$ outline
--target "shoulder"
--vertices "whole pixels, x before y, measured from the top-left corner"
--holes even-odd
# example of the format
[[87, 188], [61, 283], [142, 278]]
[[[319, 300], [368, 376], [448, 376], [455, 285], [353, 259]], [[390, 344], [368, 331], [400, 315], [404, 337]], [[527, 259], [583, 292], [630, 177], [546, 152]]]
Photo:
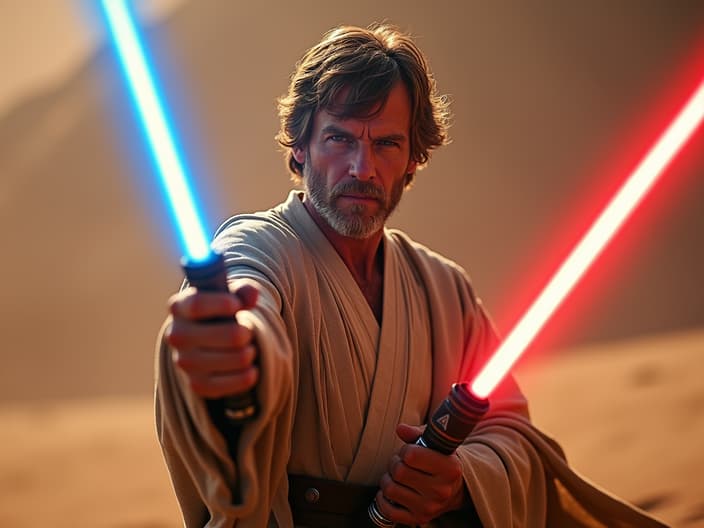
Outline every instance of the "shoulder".
[[212, 245], [213, 250], [223, 255], [230, 279], [245, 278], [253, 279], [269, 289], [273, 298], [289, 298], [295, 290], [295, 284], [305, 272], [305, 266], [308, 259], [301, 238], [284, 214], [283, 204], [266, 211], [236, 215], [224, 222], [216, 232]]
[[261, 251], [270, 253], [284, 251], [300, 243], [300, 239], [290, 224], [284, 217], [281, 211], [281, 206], [264, 211], [235, 215], [226, 220], [216, 231], [212, 245], [214, 250], [226, 254], [238, 248], [250, 247], [257, 248]]
[[464, 282], [469, 282], [468, 274], [463, 267], [451, 259], [412, 239], [409, 235], [402, 231], [397, 229], [387, 229], [386, 233], [393, 246], [398, 248], [404, 255], [404, 256], [434, 275], [445, 275]]

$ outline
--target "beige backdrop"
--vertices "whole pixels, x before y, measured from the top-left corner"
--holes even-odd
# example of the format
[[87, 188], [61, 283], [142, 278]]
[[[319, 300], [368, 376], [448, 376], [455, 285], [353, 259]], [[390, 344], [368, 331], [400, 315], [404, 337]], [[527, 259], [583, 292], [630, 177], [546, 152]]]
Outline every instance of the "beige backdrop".
[[[290, 184], [273, 137], [278, 127], [274, 101], [285, 89], [294, 61], [334, 24], [388, 20], [412, 32], [429, 57], [441, 91], [454, 100], [453, 140], [420, 175], [391, 222], [464, 265], [503, 329], [527, 300], [615, 182], [623, 176], [702, 74], [704, 3], [693, 1], [464, 2], [362, 1], [353, 3], [188, 1], [161, 24], [148, 31], [148, 40], [211, 230], [230, 213], [268, 207], [283, 198]], [[66, 480], [46, 481], [45, 467], [72, 459], [79, 465], [89, 452], [120, 467], [155, 468], [159, 498], [171, 500], [149, 426], [153, 341], [167, 298], [179, 283], [179, 248], [111, 52], [103, 46], [72, 74], [0, 115], [0, 238], [5, 278], [0, 313], [1, 357], [0, 382], [4, 444], [23, 446], [0, 461], [0, 486], [25, 492], [1, 513], [14, 522]], [[600, 457], [620, 445], [624, 454], [612, 456], [634, 472], [622, 492], [684, 525], [704, 518], [704, 506], [685, 478], [687, 468], [704, 469], [694, 438], [701, 438], [704, 397], [695, 380], [685, 383], [701, 355], [704, 303], [702, 295], [704, 188], [701, 172], [703, 137], [698, 135], [634, 223], [557, 319], [534, 354], [546, 360], [526, 379], [537, 413], [584, 462], [586, 473], [613, 466]], [[654, 423], [638, 386], [675, 406], [661, 408], [662, 416], [677, 417], [688, 426], [643, 445]], [[568, 389], [586, 392], [610, 369], [625, 376], [598, 390], [615, 406], [632, 401], [621, 416], [602, 400], [572, 398]], [[638, 472], [656, 456], [669, 476], [666, 484], [644, 484]], [[100, 502], [89, 475], [80, 491], [63, 490], [79, 504]], [[572, 405], [592, 405], [588, 432], [574, 429]], [[561, 359], [568, 348], [636, 337], [626, 345], [604, 345]], [[104, 526], [162, 526], [139, 517]], [[43, 433], [55, 437], [50, 447], [30, 443]], [[128, 444], [145, 456], [113, 455]], [[148, 496], [117, 479], [117, 490], [131, 489], [136, 498]], [[139, 506], [132, 495], [120, 513]], [[118, 436], [126, 429], [139, 431], [136, 438]], [[670, 369], [685, 369], [680, 376], [662, 374]], [[86, 426], [80, 441], [70, 435]], [[114, 469], [96, 470], [102, 480]], [[102, 421], [106, 412], [123, 418]], [[546, 375], [554, 371], [566, 387]], [[586, 364], [597, 370], [589, 379]]]

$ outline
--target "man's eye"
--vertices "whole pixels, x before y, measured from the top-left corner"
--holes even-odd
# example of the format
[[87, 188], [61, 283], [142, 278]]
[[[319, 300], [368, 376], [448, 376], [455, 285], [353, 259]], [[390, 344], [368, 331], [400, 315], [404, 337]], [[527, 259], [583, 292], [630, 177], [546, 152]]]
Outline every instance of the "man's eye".
[[378, 143], [379, 145], [387, 147], [395, 147], [399, 146], [399, 143], [393, 140], [380, 140]]
[[348, 136], [340, 135], [333, 135], [329, 137], [329, 140], [339, 143], [347, 142], [349, 141], [347, 137]]

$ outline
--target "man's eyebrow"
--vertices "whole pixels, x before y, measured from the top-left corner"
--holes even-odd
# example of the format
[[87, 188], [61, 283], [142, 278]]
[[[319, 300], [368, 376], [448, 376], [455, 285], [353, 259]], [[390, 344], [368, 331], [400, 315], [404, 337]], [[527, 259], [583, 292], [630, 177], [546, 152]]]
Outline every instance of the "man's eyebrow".
[[330, 133], [339, 135], [354, 136], [351, 132], [343, 128], [333, 124], [328, 124], [321, 130], [321, 134], [330, 134]]
[[[334, 124], [328, 124], [321, 131], [321, 135], [330, 134], [342, 135], [352, 137], [357, 137], [352, 132]], [[397, 141], [399, 142], [408, 140], [408, 135], [401, 133], [390, 133], [380, 135], [373, 138], [375, 140]]]
[[403, 134], [395, 133], [389, 133], [391, 134], [382, 135], [375, 138], [377, 140], [403, 141], [407, 140], [407, 135]]

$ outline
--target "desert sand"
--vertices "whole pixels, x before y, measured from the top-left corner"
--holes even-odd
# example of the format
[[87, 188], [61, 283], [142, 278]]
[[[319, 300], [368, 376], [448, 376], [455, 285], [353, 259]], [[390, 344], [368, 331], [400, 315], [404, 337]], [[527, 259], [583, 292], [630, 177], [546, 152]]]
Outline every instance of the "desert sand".
[[[701, 446], [704, 435], [704, 386], [699, 379], [704, 363], [704, 332], [698, 331], [625, 341], [554, 353], [522, 363], [516, 374], [530, 400], [534, 421], [561, 442], [573, 467], [604, 488], [651, 511], [673, 526], [687, 527], [704, 526], [704, 451]], [[151, 395], [145, 397], [23, 403], [0, 406], [0, 445], [0, 527], [26, 528], [43, 526], [107, 528], [161, 528], [181, 525], [178, 510], [156, 439], [153, 423]]]

